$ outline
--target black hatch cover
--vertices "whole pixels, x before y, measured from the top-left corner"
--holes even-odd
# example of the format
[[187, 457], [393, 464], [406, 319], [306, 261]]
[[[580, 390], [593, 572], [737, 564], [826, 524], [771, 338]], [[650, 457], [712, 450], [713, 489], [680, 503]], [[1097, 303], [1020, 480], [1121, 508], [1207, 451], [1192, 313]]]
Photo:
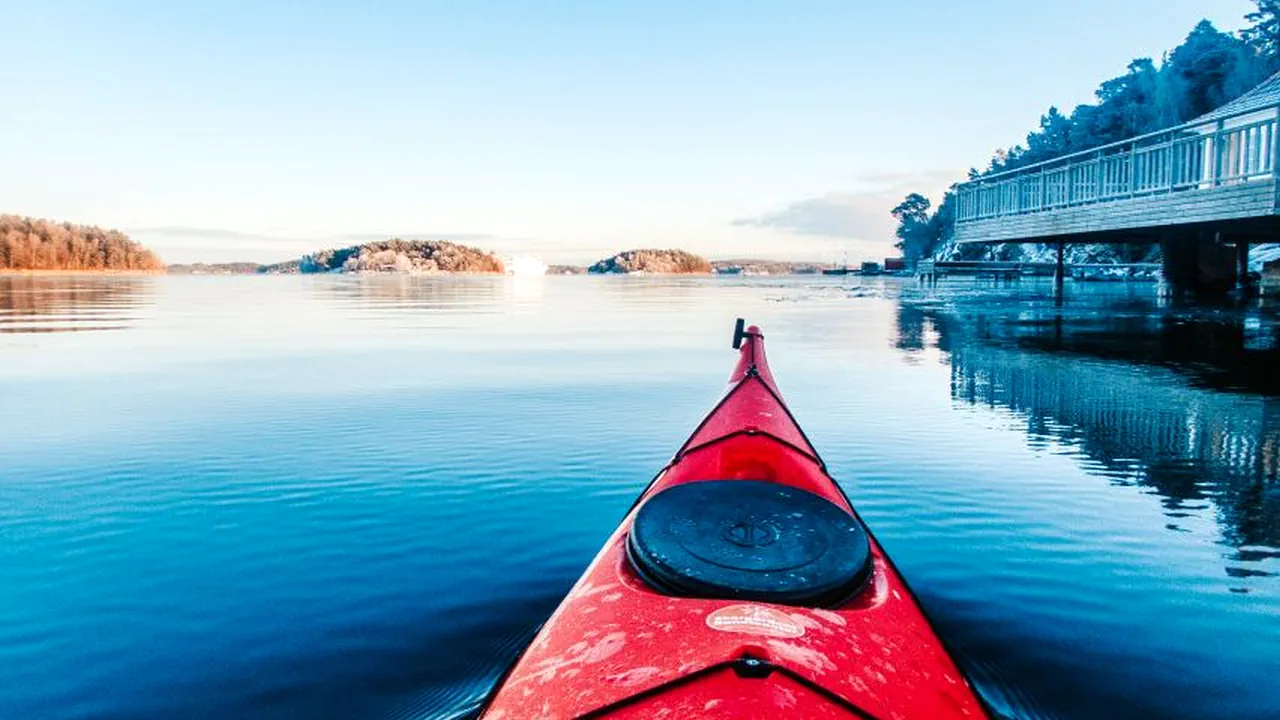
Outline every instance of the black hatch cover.
[[843, 509], [816, 494], [771, 482], [735, 480], [713, 480], [679, 484], [652, 497], [637, 511], [626, 545], [632, 568], [655, 589], [669, 595], [748, 600], [800, 606], [831, 606], [845, 600], [864, 585], [872, 567], [868, 537], [860, 523]]

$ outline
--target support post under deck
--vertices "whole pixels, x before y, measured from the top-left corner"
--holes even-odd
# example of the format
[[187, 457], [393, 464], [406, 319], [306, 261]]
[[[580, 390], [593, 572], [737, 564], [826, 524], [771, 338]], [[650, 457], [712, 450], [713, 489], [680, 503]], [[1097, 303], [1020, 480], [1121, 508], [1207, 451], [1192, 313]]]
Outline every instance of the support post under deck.
[[1055, 274], [1054, 278], [1055, 286], [1055, 295], [1060, 298], [1063, 296], [1065, 275], [1065, 261], [1064, 257], [1065, 251], [1065, 242], [1059, 241], [1057, 245]]
[[1247, 241], [1240, 239], [1235, 242], [1236, 254], [1236, 289], [1243, 292], [1247, 289], [1248, 285], [1249, 259], [1249, 246]]

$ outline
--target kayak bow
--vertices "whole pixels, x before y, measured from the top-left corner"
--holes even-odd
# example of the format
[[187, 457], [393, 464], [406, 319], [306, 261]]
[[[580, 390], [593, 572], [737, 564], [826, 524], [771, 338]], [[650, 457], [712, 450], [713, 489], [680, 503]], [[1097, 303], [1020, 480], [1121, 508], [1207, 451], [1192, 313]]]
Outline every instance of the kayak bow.
[[928, 622], [911, 592], [834, 480], [783, 402], [764, 356], [763, 335], [739, 321], [733, 345], [741, 351], [727, 393], [648, 488], [491, 697], [482, 717], [491, 720], [538, 718], [853, 718], [894, 720], [986, 717], [981, 704]]

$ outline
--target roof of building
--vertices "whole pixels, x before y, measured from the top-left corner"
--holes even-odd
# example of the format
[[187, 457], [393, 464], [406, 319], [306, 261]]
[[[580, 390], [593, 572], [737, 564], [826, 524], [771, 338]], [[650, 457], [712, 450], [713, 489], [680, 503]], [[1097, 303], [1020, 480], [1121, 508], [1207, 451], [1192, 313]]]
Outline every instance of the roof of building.
[[1241, 96], [1206, 114], [1193, 120], [1190, 124], [1197, 124], [1246, 114], [1275, 107], [1280, 105], [1280, 71]]

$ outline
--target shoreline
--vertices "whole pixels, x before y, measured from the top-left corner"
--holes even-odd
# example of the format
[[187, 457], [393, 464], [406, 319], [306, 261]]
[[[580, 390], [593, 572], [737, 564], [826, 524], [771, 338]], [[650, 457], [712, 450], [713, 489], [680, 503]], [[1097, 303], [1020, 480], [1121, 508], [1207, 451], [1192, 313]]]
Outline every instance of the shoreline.
[[32, 270], [0, 269], [0, 276], [140, 276], [165, 276], [168, 272], [161, 270], [110, 270], [106, 269], [100, 270]]
[[817, 273], [594, 273], [547, 273], [539, 275], [474, 272], [392, 273], [383, 272], [299, 273], [245, 272], [178, 272], [127, 270], [18, 270], [0, 269], [0, 277], [272, 277], [279, 276], [302, 277], [348, 277], [369, 278], [373, 277], [404, 278], [408, 277], [447, 278], [451, 277], [468, 278], [588, 277], [625, 278], [646, 277], [741, 278], [764, 277], [823, 277]]

